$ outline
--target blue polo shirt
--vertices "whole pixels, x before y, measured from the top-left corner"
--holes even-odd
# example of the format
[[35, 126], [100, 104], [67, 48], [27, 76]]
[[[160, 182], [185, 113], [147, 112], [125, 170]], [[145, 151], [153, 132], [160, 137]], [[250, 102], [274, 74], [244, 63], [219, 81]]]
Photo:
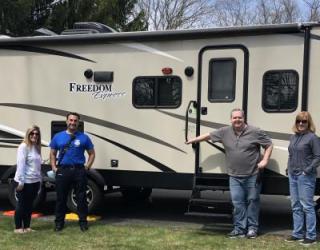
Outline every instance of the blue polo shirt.
[[67, 131], [63, 131], [56, 134], [55, 135], [51, 141], [49, 146], [50, 148], [58, 151], [59, 152], [58, 157], [58, 162], [62, 165], [84, 165], [86, 160], [84, 154], [85, 150], [90, 150], [94, 148], [94, 146], [92, 143], [91, 139], [87, 135], [83, 133], [78, 131], [74, 134], [76, 136], [75, 137], [70, 144], [68, 149], [64, 155], [62, 160], [60, 159], [61, 157], [61, 153], [65, 146], [70, 140], [71, 136]]

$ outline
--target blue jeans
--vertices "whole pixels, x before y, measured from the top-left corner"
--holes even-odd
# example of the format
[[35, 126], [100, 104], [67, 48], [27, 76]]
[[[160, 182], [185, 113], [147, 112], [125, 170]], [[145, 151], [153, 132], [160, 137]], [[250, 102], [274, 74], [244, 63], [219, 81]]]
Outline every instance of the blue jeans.
[[246, 177], [237, 177], [229, 176], [229, 182], [231, 197], [234, 209], [233, 210], [233, 219], [234, 229], [240, 233], [245, 233], [250, 229], [258, 231], [259, 223], [260, 198], [261, 184], [257, 182], [257, 175]]
[[292, 236], [299, 238], [304, 238], [304, 236], [309, 239], [314, 240], [316, 239], [316, 217], [313, 198], [314, 196], [316, 180], [316, 174], [306, 175], [295, 175], [289, 174], [289, 182], [290, 188], [291, 204], [293, 216], [293, 231]]

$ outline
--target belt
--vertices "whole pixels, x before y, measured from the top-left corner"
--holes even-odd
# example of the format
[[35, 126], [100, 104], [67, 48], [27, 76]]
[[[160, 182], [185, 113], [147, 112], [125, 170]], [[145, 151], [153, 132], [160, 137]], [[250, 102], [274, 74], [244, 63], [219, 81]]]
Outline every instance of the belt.
[[79, 169], [84, 168], [84, 165], [74, 164], [75, 165], [67, 164], [69, 165], [64, 164], [63, 165], [59, 165], [58, 168], [65, 169]]

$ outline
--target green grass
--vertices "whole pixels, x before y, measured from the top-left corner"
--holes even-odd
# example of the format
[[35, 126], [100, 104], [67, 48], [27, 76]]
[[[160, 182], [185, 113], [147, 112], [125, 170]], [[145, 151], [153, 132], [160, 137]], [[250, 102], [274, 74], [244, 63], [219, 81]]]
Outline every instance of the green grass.
[[[284, 242], [284, 237], [272, 235], [263, 235], [254, 240], [242, 239], [228, 239], [225, 232], [221, 232], [210, 229], [194, 229], [164, 225], [158, 226], [138, 225], [110, 224], [102, 221], [90, 223], [90, 227], [89, 231], [85, 233], [81, 232], [76, 222], [66, 222], [66, 228], [61, 232], [57, 233], [53, 231], [53, 222], [39, 219], [33, 219], [32, 226], [37, 231], [31, 233], [18, 235], [13, 233], [13, 219], [9, 217], [0, 217], [0, 250], [6, 250], [25, 249], [23, 250], [70, 249], [88, 250], [95, 249], [112, 249], [163, 250], [170, 249], [179, 250], [198, 249], [200, 250], [213, 249], [302, 249], [297, 243], [288, 243]], [[320, 249], [320, 242], [319, 244], [308, 249]]]

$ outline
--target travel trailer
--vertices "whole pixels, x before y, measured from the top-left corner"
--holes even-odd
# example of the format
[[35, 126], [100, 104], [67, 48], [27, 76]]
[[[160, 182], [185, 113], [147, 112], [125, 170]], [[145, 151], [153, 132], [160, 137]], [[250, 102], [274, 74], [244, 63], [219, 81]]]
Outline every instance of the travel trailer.
[[[230, 111], [237, 107], [245, 110], [247, 123], [260, 127], [272, 137], [274, 145], [272, 157], [262, 177], [264, 194], [289, 195], [286, 172], [288, 154], [287, 149], [295, 116], [301, 109], [310, 111], [316, 124], [320, 129], [320, 104], [319, 100], [320, 86], [319, 62], [320, 50], [320, 24], [312, 23], [168, 31], [126, 32], [115, 32], [110, 29], [97, 29], [97, 24], [79, 23], [75, 28], [58, 35], [11, 38], [0, 38], [1, 91], [0, 96], [0, 135], [1, 139], [0, 156], [1, 184], [10, 183], [14, 174], [16, 161], [16, 148], [23, 138], [24, 132], [31, 124], [37, 124], [42, 129], [44, 170], [44, 184], [41, 199], [45, 198], [45, 191], [53, 187], [55, 182], [45, 175], [49, 167], [49, 151], [48, 144], [54, 133], [65, 128], [65, 116], [68, 111], [74, 111], [81, 114], [83, 125], [82, 129], [92, 138], [96, 151], [95, 167], [89, 173], [88, 193], [91, 210], [98, 205], [104, 193], [120, 190], [126, 198], [147, 198], [153, 188], [188, 190], [228, 190], [228, 178], [225, 167], [223, 146], [219, 144], [204, 143], [191, 146], [185, 144], [186, 139], [230, 124]], [[72, 192], [69, 197], [69, 207], [74, 209], [74, 197]], [[10, 198], [14, 197], [14, 192], [10, 190]], [[317, 196], [320, 191], [317, 186]]]

